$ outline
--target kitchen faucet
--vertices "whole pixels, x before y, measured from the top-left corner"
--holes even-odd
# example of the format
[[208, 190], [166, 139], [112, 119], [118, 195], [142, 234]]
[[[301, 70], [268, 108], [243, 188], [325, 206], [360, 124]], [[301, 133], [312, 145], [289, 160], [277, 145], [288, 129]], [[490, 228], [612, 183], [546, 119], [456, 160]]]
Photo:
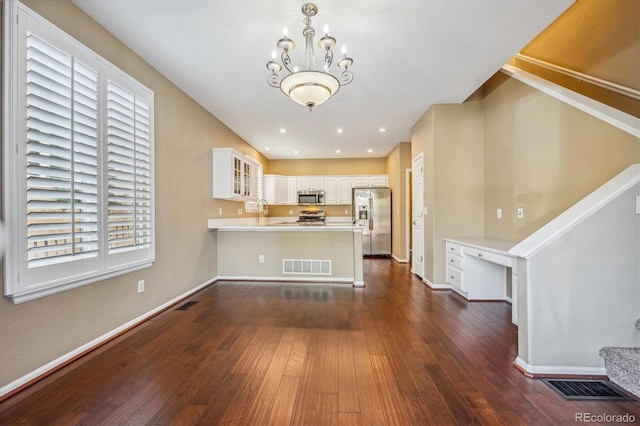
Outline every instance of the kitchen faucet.
[[260, 214], [261, 208], [260, 210], [260, 205], [263, 204], [265, 205], [266, 209], [266, 214], [268, 214], [268, 202], [264, 199], [258, 199], [256, 203], [256, 209], [257, 207], [256, 214], [256, 226], [259, 226]]

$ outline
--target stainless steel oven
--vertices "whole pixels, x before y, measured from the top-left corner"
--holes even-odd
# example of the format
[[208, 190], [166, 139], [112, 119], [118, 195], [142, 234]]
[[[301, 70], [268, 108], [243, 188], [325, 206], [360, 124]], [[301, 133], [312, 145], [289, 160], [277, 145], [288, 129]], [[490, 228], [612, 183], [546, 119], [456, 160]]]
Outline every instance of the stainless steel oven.
[[321, 190], [313, 190], [311, 191], [299, 191], [297, 196], [298, 200], [298, 205], [305, 206], [310, 206], [325, 205], [325, 192]]

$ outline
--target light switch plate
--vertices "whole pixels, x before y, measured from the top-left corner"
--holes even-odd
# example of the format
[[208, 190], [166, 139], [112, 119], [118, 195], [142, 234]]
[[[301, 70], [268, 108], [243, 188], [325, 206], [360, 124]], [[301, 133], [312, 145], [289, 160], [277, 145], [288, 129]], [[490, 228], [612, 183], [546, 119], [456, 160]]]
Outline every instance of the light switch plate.
[[517, 218], [521, 219], [524, 218], [524, 209], [522, 208], [518, 208], [517, 211]]

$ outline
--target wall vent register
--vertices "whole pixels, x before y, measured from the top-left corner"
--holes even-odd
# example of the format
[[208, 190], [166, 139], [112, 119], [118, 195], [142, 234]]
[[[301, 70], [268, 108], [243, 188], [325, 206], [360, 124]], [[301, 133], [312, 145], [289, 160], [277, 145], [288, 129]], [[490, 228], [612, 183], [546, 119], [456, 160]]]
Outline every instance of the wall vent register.
[[331, 275], [331, 260], [316, 260], [294, 259], [283, 259], [283, 274], [290, 274], [313, 275]]

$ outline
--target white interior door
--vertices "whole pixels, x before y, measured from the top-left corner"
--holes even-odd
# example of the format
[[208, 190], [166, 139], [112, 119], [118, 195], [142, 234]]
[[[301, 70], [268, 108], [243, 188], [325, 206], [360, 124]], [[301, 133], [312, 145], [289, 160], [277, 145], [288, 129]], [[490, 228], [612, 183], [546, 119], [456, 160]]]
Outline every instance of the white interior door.
[[413, 160], [412, 165], [412, 272], [422, 278], [424, 275], [424, 258], [423, 203], [424, 191], [423, 160], [423, 154], [419, 153]]

